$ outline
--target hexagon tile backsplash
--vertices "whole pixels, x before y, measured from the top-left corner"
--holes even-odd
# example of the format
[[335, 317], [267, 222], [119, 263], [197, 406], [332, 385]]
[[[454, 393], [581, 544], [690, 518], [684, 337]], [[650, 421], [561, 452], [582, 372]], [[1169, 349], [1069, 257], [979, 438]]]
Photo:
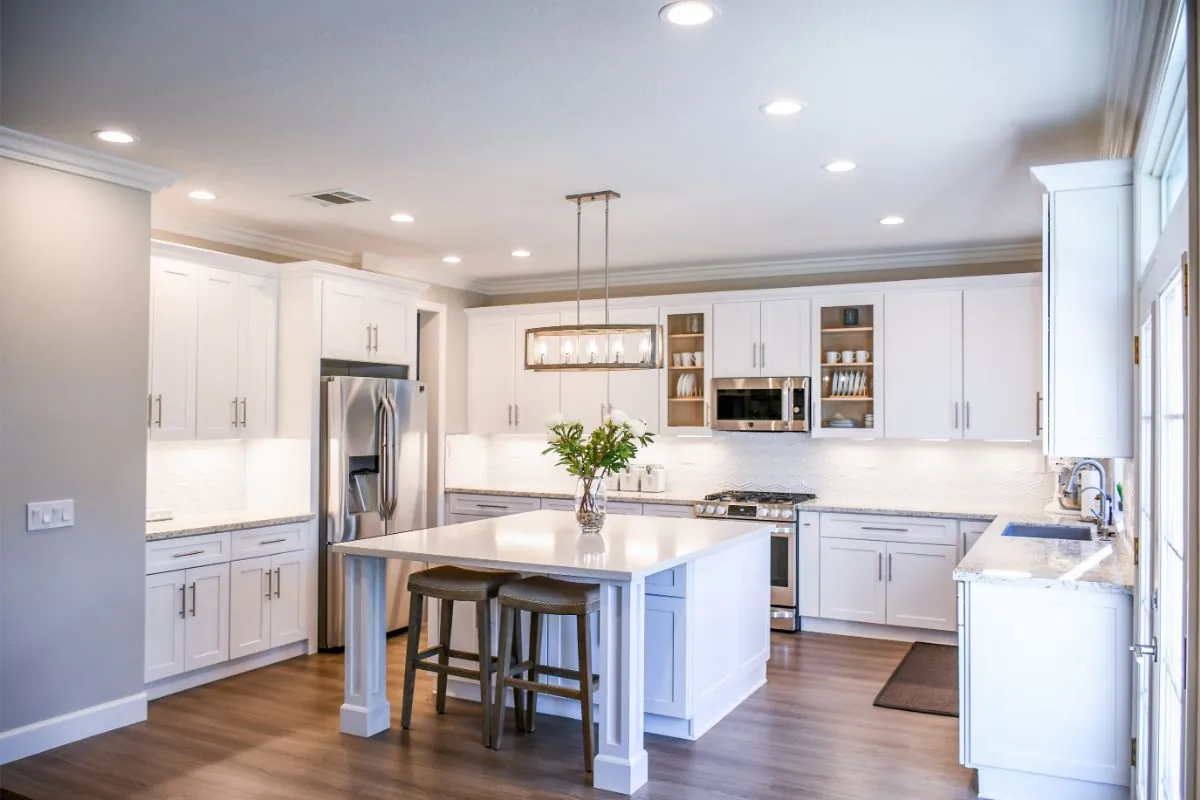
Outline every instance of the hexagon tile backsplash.
[[[1053, 497], [1054, 479], [1037, 444], [976, 442], [940, 442], [821, 439], [798, 433], [715, 433], [710, 437], [662, 437], [639, 454], [638, 462], [665, 465], [669, 492], [701, 495], [723, 488], [745, 487], [815, 492], [819, 498], [865, 504], [912, 506], [993, 506], [1003, 511], [1039, 510]], [[447, 436], [446, 485], [492, 485], [519, 488], [523, 486], [572, 488], [573, 482], [550, 456], [541, 455], [546, 440], [539, 436], [458, 436]]]

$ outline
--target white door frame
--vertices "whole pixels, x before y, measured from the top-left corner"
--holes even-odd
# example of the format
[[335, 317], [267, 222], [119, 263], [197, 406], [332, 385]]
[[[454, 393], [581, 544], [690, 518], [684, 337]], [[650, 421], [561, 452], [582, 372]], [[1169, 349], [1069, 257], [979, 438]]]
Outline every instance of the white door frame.
[[[417, 299], [414, 303], [418, 330], [420, 325], [419, 318], [422, 312], [436, 314], [435, 322], [437, 337], [437, 366], [432, 379], [437, 400], [436, 407], [437, 424], [435, 433], [437, 441], [428, 443], [430, 447], [435, 448], [435, 454], [433, 474], [427, 475], [427, 479], [435, 490], [435, 503], [430, 520], [440, 526], [444, 524], [445, 502], [445, 448], [447, 421], [447, 399], [448, 337], [447, 305], [422, 299]], [[413, 378], [424, 379], [419, 374]]]

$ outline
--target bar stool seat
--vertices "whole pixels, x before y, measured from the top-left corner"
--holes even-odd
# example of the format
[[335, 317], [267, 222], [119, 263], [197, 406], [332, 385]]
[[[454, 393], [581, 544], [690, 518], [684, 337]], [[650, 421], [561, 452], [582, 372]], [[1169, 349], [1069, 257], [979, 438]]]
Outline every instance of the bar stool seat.
[[[592, 672], [591, 641], [588, 620], [591, 613], [599, 610], [599, 586], [538, 576], [534, 576], [502, 585], [498, 594], [501, 615], [499, 652], [514, 651], [516, 663], [510, 662], [499, 667], [492, 723], [492, 747], [499, 750], [502, 737], [505, 687], [527, 692], [526, 706], [516, 703], [517, 729], [532, 732], [535, 726], [537, 694], [544, 693], [579, 701], [581, 705], [585, 769], [592, 773], [594, 756], [593, 705], [600, 678]], [[579, 670], [540, 665], [542, 617], [546, 614], [575, 617]], [[530, 612], [531, 620], [528, 660], [520, 659], [520, 615], [521, 611]], [[538, 682], [541, 675], [578, 682], [578, 689]]]
[[[407, 585], [411, 595], [401, 726], [407, 730], [410, 726], [417, 670], [433, 672], [437, 675], [436, 709], [438, 714], [444, 714], [448, 675], [479, 681], [481, 695], [483, 744], [489, 747], [492, 735], [490, 706], [491, 700], [492, 675], [498, 670], [501, 658], [491, 656], [491, 603], [505, 584], [521, 579], [520, 573], [488, 570], [475, 570], [445, 565], [430, 568], [410, 575]], [[455, 601], [474, 603], [476, 607], [477, 653], [452, 649], [450, 642]], [[424, 599], [428, 597], [441, 601], [438, 645], [420, 651]], [[451, 658], [474, 661], [479, 664], [478, 670], [449, 664]], [[520, 660], [519, 647], [509, 646], [498, 653], [512, 652], [511, 660]], [[514, 702], [520, 707], [524, 693], [514, 687]]]

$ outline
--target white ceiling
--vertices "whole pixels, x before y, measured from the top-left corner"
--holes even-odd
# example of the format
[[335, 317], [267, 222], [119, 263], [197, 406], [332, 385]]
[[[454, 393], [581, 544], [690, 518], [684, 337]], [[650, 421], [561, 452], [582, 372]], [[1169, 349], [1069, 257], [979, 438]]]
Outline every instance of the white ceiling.
[[[723, 0], [719, 18], [701, 29], [678, 28], [659, 21], [660, 0], [400, 0], [176, 1], [160, 0], [4, 0], [2, 118], [7, 126], [183, 172], [189, 177], [154, 199], [155, 226], [184, 231], [244, 229], [342, 251], [379, 253], [398, 265], [473, 280], [574, 270], [574, 211], [562, 195], [612, 187], [625, 196], [612, 206], [613, 267], [771, 260], [835, 253], [920, 249], [1029, 240], [1039, 233], [1039, 194], [1028, 174], [1030, 165], [1097, 158], [1107, 75], [1111, 0], [855, 0]], [[335, 187], [372, 197], [368, 205], [321, 208], [290, 196]], [[585, 214], [584, 268], [600, 263], [600, 216]], [[780, 96], [798, 99], [808, 107], [793, 118], [765, 117], [757, 106]], [[132, 130], [141, 141], [126, 147], [98, 143], [88, 134], [106, 125]], [[837, 157], [855, 160], [859, 170], [835, 176], [819, 168]], [[188, 199], [187, 192], [203, 186], [219, 196], [207, 205]], [[884, 228], [876, 220], [891, 212], [905, 216], [906, 225]], [[399, 210], [417, 217], [410, 226], [387, 220]], [[458, 267], [440, 263], [447, 252], [463, 256]], [[534, 252], [522, 261], [508, 255], [517, 246]]]

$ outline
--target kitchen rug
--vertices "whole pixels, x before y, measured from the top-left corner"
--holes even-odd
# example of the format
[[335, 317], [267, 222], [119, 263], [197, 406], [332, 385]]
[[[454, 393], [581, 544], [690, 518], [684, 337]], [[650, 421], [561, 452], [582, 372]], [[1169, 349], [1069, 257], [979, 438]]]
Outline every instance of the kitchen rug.
[[946, 716], [958, 717], [958, 660], [957, 647], [944, 645], [915, 642], [876, 697], [873, 705], [879, 707]]

